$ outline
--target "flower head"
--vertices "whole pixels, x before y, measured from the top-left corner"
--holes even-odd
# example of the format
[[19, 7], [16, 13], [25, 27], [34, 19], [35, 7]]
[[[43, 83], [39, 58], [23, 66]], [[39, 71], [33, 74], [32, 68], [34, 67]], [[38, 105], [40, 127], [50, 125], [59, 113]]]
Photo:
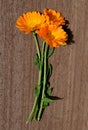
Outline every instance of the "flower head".
[[37, 31], [37, 34], [41, 35], [39, 36], [41, 37], [48, 43], [50, 47], [59, 47], [61, 45], [66, 45], [67, 38], [68, 36], [64, 30], [63, 31], [62, 26], [58, 27], [54, 25], [49, 25], [45, 24], [47, 25], [42, 25], [41, 29]]
[[51, 47], [59, 47], [61, 45], [66, 45], [67, 37], [68, 37], [66, 33], [62, 27], [65, 23], [65, 19], [64, 18], [61, 14], [60, 12], [56, 12], [55, 10], [49, 9], [44, 9], [44, 13], [43, 14], [39, 14], [41, 13], [35, 11], [31, 12], [28, 12], [19, 17], [16, 24], [16, 27], [23, 31], [27, 34], [34, 31], [47, 42], [50, 46]]
[[60, 12], [56, 12], [55, 10], [49, 9], [44, 9], [44, 15], [46, 19], [46, 22], [49, 24], [53, 24], [57, 26], [60, 26], [65, 24], [65, 20], [63, 16], [62, 16]]
[[38, 12], [28, 12], [24, 14], [22, 15], [24, 16], [20, 16], [17, 21], [16, 26], [18, 28], [23, 31], [25, 31], [26, 34], [31, 33], [29, 32], [34, 31], [38, 29], [39, 29], [40, 25], [45, 21], [45, 19], [43, 15], [42, 13], [42, 15]]

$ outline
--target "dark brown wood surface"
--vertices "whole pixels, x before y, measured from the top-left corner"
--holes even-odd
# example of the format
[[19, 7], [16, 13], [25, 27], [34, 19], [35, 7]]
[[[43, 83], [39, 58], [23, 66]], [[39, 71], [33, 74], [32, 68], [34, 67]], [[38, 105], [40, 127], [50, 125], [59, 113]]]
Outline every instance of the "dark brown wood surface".
[[[86, 0], [0, 0], [0, 130], [59, 130], [88, 130], [88, 1]], [[51, 85], [54, 89], [52, 95], [64, 98], [62, 100], [58, 100], [53, 103], [48, 107], [46, 109], [40, 122], [36, 122], [34, 121], [27, 125], [25, 123], [28, 115], [32, 108], [34, 100], [34, 89], [37, 82], [38, 73], [36, 68], [34, 65], [33, 58], [36, 52], [36, 48], [31, 33], [30, 35], [26, 35], [22, 32], [18, 30], [15, 26], [17, 18], [25, 12], [34, 10], [42, 12], [44, 8], [51, 8], [61, 12], [69, 22], [69, 26], [74, 36], [75, 43], [67, 46], [56, 49], [54, 55], [50, 59], [51, 64], [52, 62], [53, 68], [53, 74], [50, 81]]]

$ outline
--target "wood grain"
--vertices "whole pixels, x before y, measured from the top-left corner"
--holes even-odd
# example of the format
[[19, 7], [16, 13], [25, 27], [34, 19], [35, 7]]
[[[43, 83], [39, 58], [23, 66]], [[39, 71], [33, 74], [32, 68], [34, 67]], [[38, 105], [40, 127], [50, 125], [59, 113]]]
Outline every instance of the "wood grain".
[[[50, 130], [48, 129], [55, 130], [88, 130], [88, 8], [88, 4], [87, 0], [30, 0], [24, 1], [26, 0], [19, 0], [21, 1], [15, 0], [0, 0], [0, 130]], [[37, 81], [38, 74], [33, 62], [33, 58], [36, 52], [36, 50], [32, 35], [26, 35], [18, 30], [15, 26], [17, 18], [25, 12], [34, 10], [41, 11], [45, 8], [51, 8], [61, 12], [69, 22], [69, 28], [71, 29], [74, 36], [75, 44], [70, 45], [56, 49], [54, 54], [50, 60], [53, 66], [53, 74], [51, 78], [51, 87], [54, 87], [53, 95], [63, 97], [63, 100], [57, 100], [46, 109], [40, 122], [32, 122], [28, 125], [25, 124], [27, 117], [31, 110], [33, 105], [34, 97], [33, 92]]]

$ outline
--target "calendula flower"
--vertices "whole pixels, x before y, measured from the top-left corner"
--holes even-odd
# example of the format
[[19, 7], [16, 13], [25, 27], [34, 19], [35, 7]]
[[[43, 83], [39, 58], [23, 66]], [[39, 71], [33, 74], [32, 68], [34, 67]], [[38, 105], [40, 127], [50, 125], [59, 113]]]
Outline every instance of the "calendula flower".
[[[28, 123], [32, 120], [35, 120], [40, 121], [41, 117], [42, 117], [42, 113], [45, 108], [48, 107], [49, 104], [53, 102], [53, 97], [51, 100], [52, 89], [49, 84], [49, 80], [51, 76], [52, 69], [52, 65], [48, 62], [49, 57], [54, 53], [54, 49], [57, 47], [66, 45], [66, 40], [67, 42], [68, 37], [67, 33], [64, 31], [63, 26], [64, 24], [65, 26], [65, 20], [63, 16], [62, 16], [60, 12], [56, 12], [55, 10], [49, 9], [44, 9], [44, 13], [43, 14], [39, 14], [41, 13], [35, 11], [31, 12], [24, 13], [23, 15], [19, 17], [16, 23], [16, 27], [23, 31], [27, 34], [31, 32], [32, 32], [34, 39], [37, 51], [37, 52], [34, 58], [34, 62], [39, 71], [38, 82], [36, 86], [34, 91], [35, 99], [33, 107], [31, 112], [27, 119], [26, 123]], [[38, 39], [38, 35], [43, 39], [42, 46], [42, 48], [40, 48], [40, 45]], [[51, 47], [53, 48], [50, 48]]]
[[62, 16], [60, 12], [56, 12], [55, 10], [49, 9], [44, 9], [44, 15], [46, 19], [46, 22], [49, 24], [53, 24], [57, 26], [60, 26], [65, 24], [65, 20], [63, 16]]
[[39, 29], [40, 25], [45, 21], [45, 19], [42, 13], [41, 15], [39, 12], [33, 12], [35, 11], [31, 12], [28, 12], [24, 14], [22, 15], [24, 16], [20, 16], [17, 21], [16, 26], [18, 28], [23, 31], [25, 31], [26, 34], [31, 33], [29, 32], [34, 31], [38, 29]]
[[63, 31], [62, 26], [56, 27], [58, 26], [52, 25], [46, 25], [48, 24], [44, 25], [46, 24], [42, 25], [41, 29], [37, 31], [37, 34], [41, 37], [48, 43], [50, 47], [59, 47], [61, 45], [66, 45], [67, 38], [68, 36], [64, 30]]

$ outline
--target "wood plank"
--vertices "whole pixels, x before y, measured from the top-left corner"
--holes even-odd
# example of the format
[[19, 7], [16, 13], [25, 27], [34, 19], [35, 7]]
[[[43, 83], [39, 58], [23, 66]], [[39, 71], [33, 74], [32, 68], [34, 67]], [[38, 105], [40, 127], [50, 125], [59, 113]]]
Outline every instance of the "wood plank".
[[[88, 130], [88, 30], [88, 4], [87, 0], [64, 0], [60, 1], [56, 0], [32, 0], [28, 1], [22, 0], [21, 1], [15, 0], [16, 1], [10, 0], [1, 0], [0, 3], [0, 130], [47, 130], [51, 129], [52, 130]], [[63, 97], [63, 100], [58, 100], [56, 101], [48, 107], [46, 109], [40, 122], [32, 122], [28, 125], [25, 123], [28, 115], [32, 109], [34, 98], [34, 94], [33, 94], [35, 86], [37, 82], [38, 77], [38, 73], [36, 68], [33, 62], [33, 58], [36, 52], [34, 41], [31, 35], [24, 35], [24, 33], [19, 31], [15, 26], [17, 18], [25, 12], [35, 10], [42, 12], [44, 8], [51, 8], [61, 12], [69, 22], [69, 28], [71, 29], [74, 36], [75, 43], [67, 46], [56, 49], [54, 55], [50, 59], [51, 64], [52, 62], [53, 68], [53, 74], [51, 78], [51, 87], [54, 87], [53, 95]]]

